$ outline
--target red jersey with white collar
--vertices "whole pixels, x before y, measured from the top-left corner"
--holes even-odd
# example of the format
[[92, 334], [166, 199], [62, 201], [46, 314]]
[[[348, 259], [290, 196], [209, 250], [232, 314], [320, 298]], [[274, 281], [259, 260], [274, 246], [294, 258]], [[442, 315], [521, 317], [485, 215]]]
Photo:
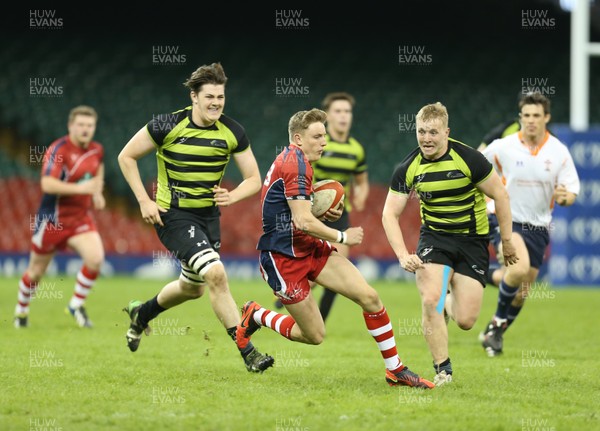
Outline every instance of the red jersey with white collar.
[[300, 148], [290, 143], [277, 157], [269, 169], [262, 187], [261, 197], [263, 233], [256, 249], [261, 250], [278, 252], [293, 257], [302, 257], [312, 253], [313, 249], [322, 241], [294, 227], [291, 210], [287, 200], [312, 200], [312, 186], [313, 170], [308, 160]]

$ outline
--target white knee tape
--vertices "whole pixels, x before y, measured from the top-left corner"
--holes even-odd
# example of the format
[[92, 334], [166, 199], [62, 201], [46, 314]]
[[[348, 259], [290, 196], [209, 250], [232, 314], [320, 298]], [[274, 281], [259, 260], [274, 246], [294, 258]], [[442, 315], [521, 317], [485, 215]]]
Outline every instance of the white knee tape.
[[207, 249], [197, 253], [189, 259], [188, 264], [196, 274], [200, 275], [202, 280], [204, 276], [209, 269], [216, 264], [221, 264], [220, 259], [220, 255], [212, 249]]
[[199, 286], [203, 284], [203, 280], [201, 276], [197, 274], [189, 267], [185, 264], [182, 263], [181, 267], [181, 271], [179, 279], [183, 282], [196, 286]]

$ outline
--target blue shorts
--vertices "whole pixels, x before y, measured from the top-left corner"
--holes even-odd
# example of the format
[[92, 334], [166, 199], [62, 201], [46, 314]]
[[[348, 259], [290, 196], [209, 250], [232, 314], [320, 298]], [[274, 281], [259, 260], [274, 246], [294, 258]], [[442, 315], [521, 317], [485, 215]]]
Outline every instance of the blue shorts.
[[489, 232], [489, 240], [497, 251], [499, 243], [501, 242], [500, 231], [496, 215], [492, 213], [488, 214]]
[[[519, 234], [523, 237], [529, 256], [530, 262], [530, 266], [534, 268], [539, 269], [542, 265], [547, 247], [550, 241], [549, 232], [547, 228], [539, 226], [535, 226], [527, 223], [521, 223], [513, 222], [512, 231]], [[501, 241], [499, 227], [495, 214], [489, 214], [488, 219], [490, 226], [490, 233], [489, 237], [491, 242], [497, 251]]]
[[525, 223], [521, 223], [513, 222], [513, 232], [519, 233], [523, 237], [528, 251], [531, 267], [539, 269], [543, 263], [545, 252], [550, 240], [548, 228], [540, 226], [536, 226]]

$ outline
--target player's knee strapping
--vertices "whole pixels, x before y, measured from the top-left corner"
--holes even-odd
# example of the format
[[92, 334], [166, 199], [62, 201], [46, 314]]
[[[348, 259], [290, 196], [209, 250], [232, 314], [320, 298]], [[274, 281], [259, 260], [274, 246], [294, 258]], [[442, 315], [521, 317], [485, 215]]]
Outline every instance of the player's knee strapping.
[[194, 270], [182, 262], [181, 265], [181, 271], [179, 279], [181, 281], [194, 286], [199, 286], [204, 283], [202, 277], [194, 272]]
[[[211, 267], [218, 264], [222, 264], [220, 260], [220, 256], [217, 252], [212, 249], [205, 249], [195, 254], [188, 260], [187, 265], [191, 270], [195, 276], [195, 280], [203, 281], [205, 275]], [[182, 272], [183, 274], [183, 267]]]

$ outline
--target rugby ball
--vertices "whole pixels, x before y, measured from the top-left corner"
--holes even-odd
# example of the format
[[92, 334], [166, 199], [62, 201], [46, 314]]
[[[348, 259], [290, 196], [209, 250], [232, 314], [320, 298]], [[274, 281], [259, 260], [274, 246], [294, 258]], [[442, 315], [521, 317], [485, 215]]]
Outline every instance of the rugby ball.
[[329, 179], [316, 182], [313, 187], [312, 214], [319, 219], [330, 209], [338, 207], [338, 205], [343, 205], [345, 194], [344, 186], [337, 181]]

